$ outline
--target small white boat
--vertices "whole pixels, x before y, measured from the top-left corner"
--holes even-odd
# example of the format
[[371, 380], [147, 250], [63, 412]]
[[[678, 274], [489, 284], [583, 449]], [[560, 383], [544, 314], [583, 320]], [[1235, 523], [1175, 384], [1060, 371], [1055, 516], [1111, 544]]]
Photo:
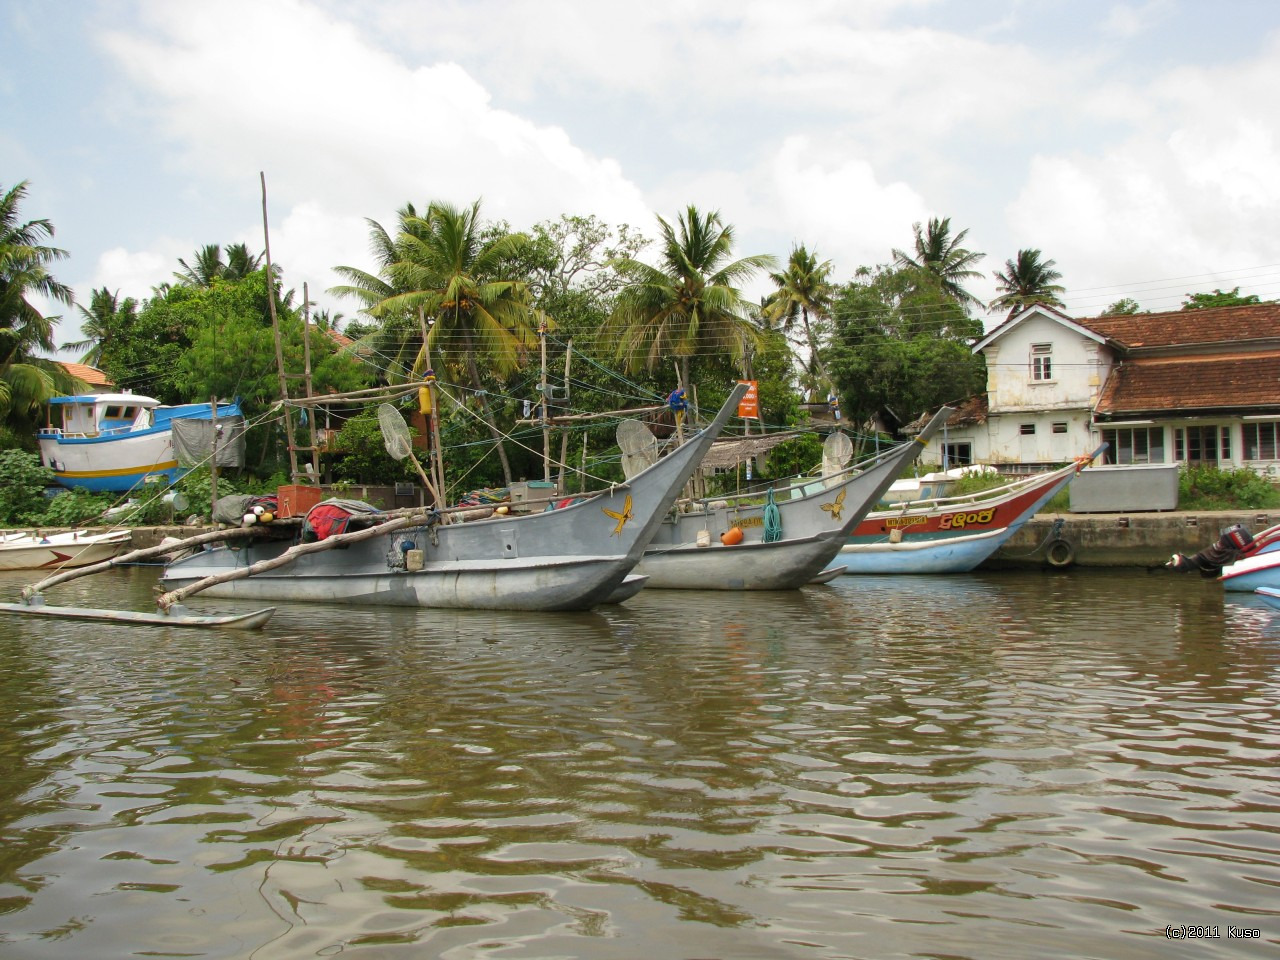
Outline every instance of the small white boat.
[[70, 532], [42, 535], [26, 533], [0, 533], [0, 570], [55, 569], [85, 566], [109, 559], [117, 554], [129, 544], [133, 534], [129, 529], [96, 534], [82, 529]]
[[[170, 484], [187, 472], [174, 445], [194, 447], [194, 460], [209, 454], [199, 426], [188, 426], [202, 420], [207, 437], [213, 437], [211, 424], [214, 414], [208, 402], [167, 407], [154, 398], [128, 393], [103, 393], [51, 398], [50, 405], [51, 418], [59, 410], [61, 423], [38, 430], [37, 439], [43, 464], [54, 471], [56, 481], [60, 486], [103, 492], [125, 492], [146, 481]], [[235, 465], [243, 445], [243, 417], [238, 403], [217, 405], [216, 417], [226, 424], [219, 441], [219, 465]], [[181, 434], [175, 439], [175, 425]]]

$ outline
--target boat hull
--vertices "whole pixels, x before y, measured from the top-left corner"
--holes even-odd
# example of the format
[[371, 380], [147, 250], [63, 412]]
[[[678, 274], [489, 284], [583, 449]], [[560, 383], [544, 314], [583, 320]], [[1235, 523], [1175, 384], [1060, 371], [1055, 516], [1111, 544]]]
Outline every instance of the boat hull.
[[648, 552], [636, 570], [650, 578], [645, 589], [669, 589], [755, 591], [795, 589], [809, 583], [822, 572], [839, 548], [843, 536], [837, 531], [831, 531], [811, 538], [785, 540], [771, 543], [756, 542], [727, 546], [721, 544], [706, 547], [684, 544], [656, 552]]
[[164, 428], [136, 435], [117, 437], [76, 438], [40, 437], [39, 444], [44, 464], [53, 470], [56, 482], [63, 487], [100, 492], [126, 492], [143, 483], [157, 483], [170, 484], [186, 473], [188, 469], [180, 467], [174, 455], [171, 429]]
[[[586, 556], [511, 560], [502, 564], [462, 561], [431, 563], [419, 571], [391, 571], [376, 546], [351, 557], [361, 544], [350, 548], [300, 557], [287, 566], [207, 588], [201, 593], [216, 598], [439, 608], [533, 611], [557, 611], [587, 609], [607, 600], [621, 585], [630, 567], [618, 574], [626, 556]], [[164, 574], [165, 587], [172, 589], [281, 554], [289, 543], [255, 544], [237, 551], [222, 548], [206, 551], [176, 565]]]
[[132, 534], [127, 530], [104, 534], [89, 534], [77, 531], [70, 533], [48, 535], [44, 537], [24, 536], [0, 540], [0, 570], [60, 569], [87, 566], [110, 559], [120, 552], [129, 544]]
[[842, 546], [834, 564], [844, 565], [846, 574], [867, 575], [940, 574], [969, 572], [976, 568], [1013, 536], [1014, 530], [1004, 528], [965, 536], [931, 540], [906, 540], [896, 543], [855, 543]]
[[1272, 550], [1251, 555], [1224, 567], [1220, 579], [1226, 591], [1237, 592], [1255, 592], [1259, 587], [1280, 588], [1280, 552]]
[[1264, 587], [1260, 587], [1255, 590], [1255, 594], [1269, 606], [1280, 611], [1280, 588]]

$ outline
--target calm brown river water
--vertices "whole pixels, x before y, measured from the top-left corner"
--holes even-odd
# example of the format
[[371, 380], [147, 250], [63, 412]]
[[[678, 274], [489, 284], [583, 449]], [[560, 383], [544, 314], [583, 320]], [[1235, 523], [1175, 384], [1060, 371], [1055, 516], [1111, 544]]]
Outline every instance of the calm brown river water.
[[[527, 615], [283, 606], [264, 631], [247, 634], [0, 619], [0, 955], [4, 960], [132, 957], [279, 958], [939, 958], [1275, 956], [1280, 939], [1280, 614], [1193, 577], [1087, 572], [842, 581], [785, 596], [653, 592], [589, 615]], [[157, 572], [141, 568], [92, 577], [51, 590], [49, 602], [146, 609]], [[1217, 939], [1168, 940], [1167, 925], [1205, 926]], [[4, 600], [36, 576], [0, 578]], [[228, 601], [203, 600], [202, 610], [248, 609]]]

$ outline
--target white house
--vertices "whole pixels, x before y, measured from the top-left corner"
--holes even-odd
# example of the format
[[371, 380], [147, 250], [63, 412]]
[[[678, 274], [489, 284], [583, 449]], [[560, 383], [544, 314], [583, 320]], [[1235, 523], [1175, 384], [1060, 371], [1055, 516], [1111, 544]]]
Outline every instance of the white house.
[[1037, 305], [1013, 316], [987, 334], [972, 348], [984, 356], [988, 375], [987, 392], [964, 402], [925, 456], [938, 461], [992, 463], [1009, 472], [1035, 471], [1094, 450], [1104, 440], [1110, 444], [1106, 463], [1209, 463], [1230, 467], [1247, 466], [1263, 474], [1280, 475], [1280, 303], [1267, 304], [1074, 320], [1058, 310]]

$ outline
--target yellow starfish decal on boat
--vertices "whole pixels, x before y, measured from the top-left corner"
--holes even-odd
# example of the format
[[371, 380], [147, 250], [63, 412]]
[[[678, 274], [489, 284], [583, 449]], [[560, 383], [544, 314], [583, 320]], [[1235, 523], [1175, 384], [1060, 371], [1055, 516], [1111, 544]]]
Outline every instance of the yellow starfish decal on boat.
[[820, 508], [824, 511], [830, 513], [834, 520], [839, 521], [841, 517], [846, 490], [842, 489], [836, 497], [834, 502], [820, 504]]
[[619, 535], [626, 523], [633, 518], [632, 505], [632, 497], [628, 494], [626, 497], [621, 511], [615, 511], [611, 510], [606, 507], [602, 507], [602, 511], [608, 516], [618, 521], [611, 535]]

